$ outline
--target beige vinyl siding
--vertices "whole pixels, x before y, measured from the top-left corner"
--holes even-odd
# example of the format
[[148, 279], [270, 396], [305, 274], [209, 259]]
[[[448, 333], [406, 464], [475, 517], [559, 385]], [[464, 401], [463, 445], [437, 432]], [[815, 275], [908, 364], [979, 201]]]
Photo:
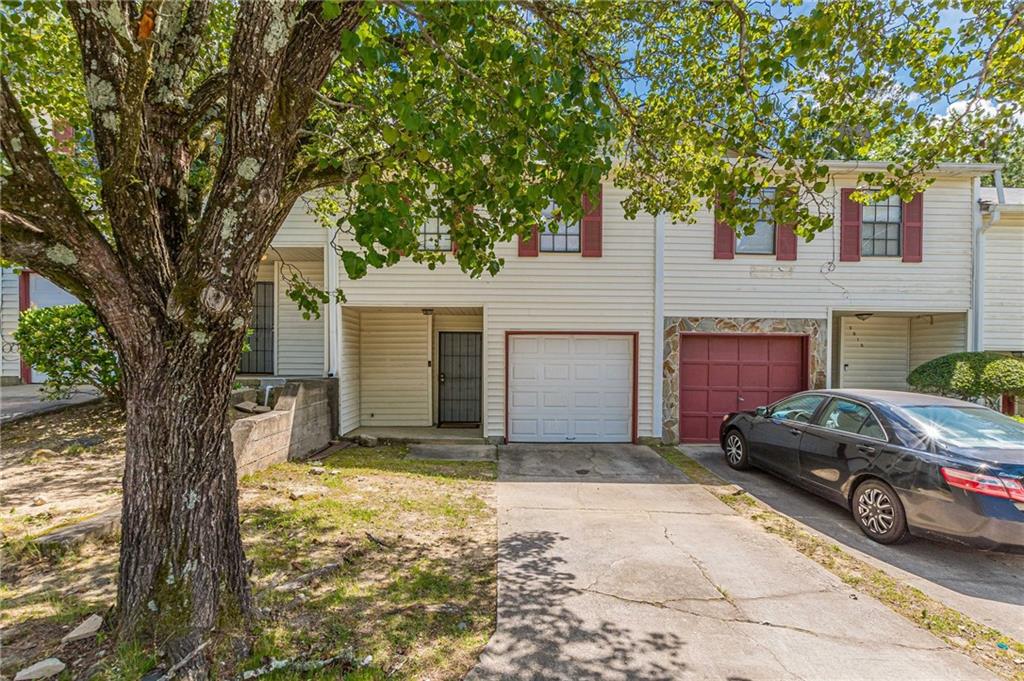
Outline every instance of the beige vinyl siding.
[[326, 243], [329, 233], [314, 216], [308, 213], [305, 200], [301, 197], [294, 205], [291, 211], [272, 241], [272, 245], [277, 248], [299, 246], [322, 246]]
[[[371, 271], [361, 280], [340, 282], [350, 305], [365, 307], [389, 306], [415, 308], [472, 307], [483, 308], [484, 396], [484, 435], [494, 437], [504, 436], [505, 331], [512, 330], [549, 331], [627, 331], [639, 333], [639, 436], [652, 434], [653, 339], [655, 331], [661, 334], [661, 323], [654, 320], [654, 218], [643, 213], [634, 220], [626, 220], [621, 205], [626, 192], [605, 184], [603, 199], [603, 258], [584, 258], [579, 254], [541, 253], [538, 257], [518, 258], [516, 242], [497, 245], [496, 254], [506, 260], [502, 271], [495, 277], [470, 278], [452, 261], [432, 271], [407, 259], [388, 269]], [[372, 333], [371, 325], [364, 316], [362, 326], [363, 334]], [[359, 247], [343, 235], [341, 245], [347, 248]], [[367, 376], [363, 371], [364, 395]], [[657, 372], [660, 380], [660, 357]]]
[[989, 228], [985, 233], [984, 324], [984, 349], [991, 350], [1024, 351], [1024, 215], [1011, 215], [1004, 213], [1001, 222]]
[[909, 371], [909, 359], [910, 319], [906, 317], [889, 317], [875, 315], [863, 321], [853, 316], [839, 318], [842, 325], [842, 342], [840, 356], [840, 387], [850, 388], [905, 390], [907, 386], [906, 377]]
[[[665, 244], [665, 315], [672, 316], [823, 318], [828, 309], [884, 310], [889, 309], [937, 311], [965, 310], [971, 306], [972, 270], [972, 179], [966, 178], [939, 178], [924, 194], [923, 263], [903, 263], [900, 258], [863, 257], [859, 262], [840, 262], [838, 226], [816, 235], [810, 244], [798, 238], [797, 261], [776, 261], [774, 256], [737, 255], [732, 261], [713, 259], [713, 214], [705, 209], [696, 214], [696, 224], [667, 224]], [[836, 226], [839, 221], [838, 199], [841, 188], [854, 185], [854, 177], [840, 177], [826, 197], [834, 207]]]
[[[276, 360], [277, 374], [283, 376], [324, 376], [325, 341], [325, 312], [321, 306], [321, 317], [304, 318], [296, 303], [287, 296], [288, 285], [278, 267], [277, 300], [278, 309], [275, 330], [277, 355]], [[312, 285], [323, 287], [323, 262], [297, 262], [290, 264], [296, 267]]]
[[3, 267], [0, 273], [0, 335], [2, 342], [0, 361], [2, 365], [2, 376], [16, 378], [20, 376], [20, 356], [15, 348], [13, 335], [18, 323], [19, 309], [19, 276], [11, 269]]
[[946, 354], [967, 351], [967, 314], [938, 314], [913, 317], [910, 323], [910, 348], [909, 367], [911, 371], [922, 363]]
[[360, 314], [360, 418], [362, 426], [431, 426], [431, 411], [429, 394], [431, 375], [429, 346], [430, 318], [418, 310], [362, 310]]
[[344, 434], [358, 427], [360, 423], [360, 367], [361, 363], [360, 346], [361, 314], [357, 308], [341, 307], [341, 353], [340, 364], [339, 425], [340, 433]]

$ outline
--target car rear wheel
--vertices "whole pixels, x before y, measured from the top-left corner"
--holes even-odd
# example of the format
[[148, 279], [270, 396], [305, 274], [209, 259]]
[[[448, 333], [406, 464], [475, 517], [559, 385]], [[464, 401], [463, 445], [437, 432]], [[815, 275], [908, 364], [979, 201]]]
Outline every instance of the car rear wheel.
[[727, 464], [733, 469], [742, 470], [750, 468], [750, 464], [748, 454], [748, 446], [744, 437], [738, 430], [734, 429], [728, 431], [725, 438], [723, 447]]
[[902, 542], [909, 537], [905, 512], [896, 492], [887, 484], [879, 480], [870, 479], [860, 484], [854, 492], [852, 508], [854, 518], [861, 530], [871, 539], [882, 544], [894, 544]]

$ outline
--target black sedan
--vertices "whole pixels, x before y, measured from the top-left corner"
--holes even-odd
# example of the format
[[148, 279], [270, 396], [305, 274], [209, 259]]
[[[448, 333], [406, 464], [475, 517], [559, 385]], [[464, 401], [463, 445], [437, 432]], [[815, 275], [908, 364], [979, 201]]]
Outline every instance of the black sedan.
[[723, 419], [719, 436], [728, 464], [737, 470], [755, 466], [787, 479], [849, 509], [867, 537], [884, 544], [898, 543], [912, 535], [938, 537], [993, 549], [1024, 550], [1024, 424], [982, 406], [953, 399], [904, 392], [865, 390], [819, 390], [799, 393], [752, 412], [731, 413]]

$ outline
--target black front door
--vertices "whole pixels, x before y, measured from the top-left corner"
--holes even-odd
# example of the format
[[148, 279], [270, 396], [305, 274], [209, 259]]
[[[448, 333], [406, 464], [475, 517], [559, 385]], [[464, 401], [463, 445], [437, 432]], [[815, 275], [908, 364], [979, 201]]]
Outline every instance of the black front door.
[[438, 353], [438, 378], [439, 384], [438, 417], [439, 425], [454, 424], [479, 425], [481, 418], [481, 371], [482, 337], [480, 332], [439, 332]]
[[272, 282], [258, 282], [255, 286], [254, 297], [253, 318], [250, 323], [251, 333], [248, 338], [249, 350], [241, 355], [239, 367], [239, 373], [272, 374], [274, 370], [273, 350], [274, 342], [274, 309], [273, 300], [274, 286]]

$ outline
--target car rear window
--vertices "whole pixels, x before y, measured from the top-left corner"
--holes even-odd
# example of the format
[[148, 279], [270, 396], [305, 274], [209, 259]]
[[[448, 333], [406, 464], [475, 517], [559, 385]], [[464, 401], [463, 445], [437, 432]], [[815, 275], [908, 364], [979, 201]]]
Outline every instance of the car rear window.
[[942, 405], [908, 406], [899, 409], [906, 414], [920, 427], [922, 436], [960, 446], [971, 447], [1024, 448], [1024, 424], [992, 410], [980, 407], [966, 407]]

